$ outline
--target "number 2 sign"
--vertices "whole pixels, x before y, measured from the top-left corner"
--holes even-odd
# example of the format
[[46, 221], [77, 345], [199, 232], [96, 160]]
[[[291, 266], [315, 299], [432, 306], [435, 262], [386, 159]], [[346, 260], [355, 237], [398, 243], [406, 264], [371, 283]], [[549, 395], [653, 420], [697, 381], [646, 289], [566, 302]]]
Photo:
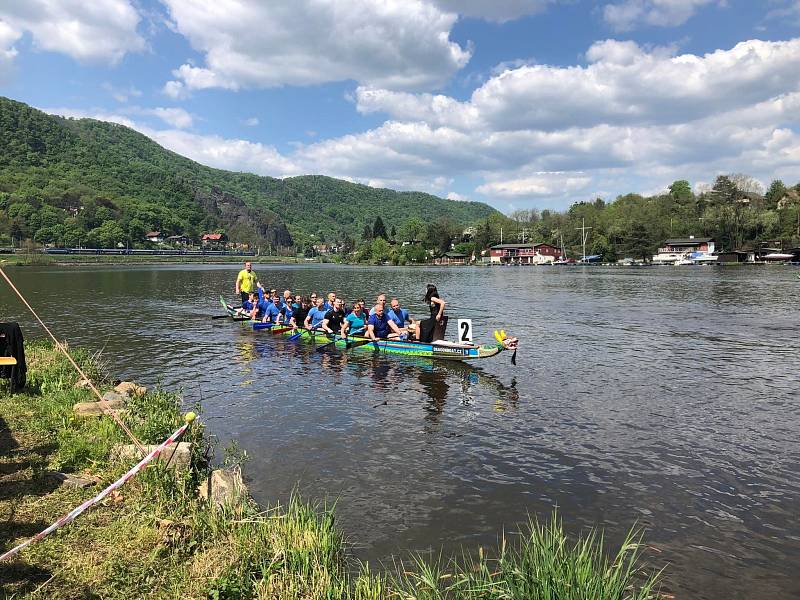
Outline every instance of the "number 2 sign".
[[472, 342], [473, 337], [472, 334], [472, 325], [470, 319], [458, 319], [459, 342]]

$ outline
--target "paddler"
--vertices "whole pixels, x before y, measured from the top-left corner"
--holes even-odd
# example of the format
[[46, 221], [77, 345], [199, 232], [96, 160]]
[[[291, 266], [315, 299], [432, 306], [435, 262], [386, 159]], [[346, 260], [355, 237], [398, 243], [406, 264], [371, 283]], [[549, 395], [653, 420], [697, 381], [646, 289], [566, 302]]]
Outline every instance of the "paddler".
[[367, 336], [374, 340], [399, 337], [401, 333], [394, 321], [390, 320], [386, 314], [384, 305], [380, 304], [376, 304], [367, 322]]
[[263, 315], [262, 320], [263, 323], [277, 323], [280, 314], [281, 308], [281, 304], [280, 297], [276, 294], [272, 297], [272, 301], [266, 309]]
[[309, 312], [304, 322], [304, 326], [308, 329], [317, 329], [324, 318], [327, 311], [324, 307], [324, 299], [319, 296], [316, 300], [316, 304]]
[[333, 307], [329, 310], [326, 313], [320, 327], [329, 334], [333, 334], [339, 332], [343, 337], [345, 333], [345, 314], [343, 308], [343, 300], [340, 298], [336, 298], [333, 303]]
[[365, 332], [364, 331], [368, 317], [365, 312], [363, 299], [355, 302], [352, 311], [348, 314], [346, 316], [343, 329], [343, 336], [352, 335]]
[[407, 309], [401, 308], [398, 298], [392, 298], [390, 305], [390, 309], [387, 313], [388, 318], [394, 322], [400, 329], [402, 333], [410, 333], [413, 335], [415, 328], [415, 321], [411, 318]]
[[[387, 300], [386, 299], [386, 294], [382, 293], [377, 296], [376, 301], [376, 306], [380, 305], [385, 308], [384, 309], [384, 313]], [[374, 306], [371, 310], [370, 308], [369, 314], [371, 315], [375, 314], [375, 308]]]
[[249, 294], [257, 292], [258, 276], [252, 269], [252, 263], [248, 261], [244, 263], [244, 268], [238, 273], [235, 286], [235, 293], [240, 296], [242, 304], [249, 300]]
[[292, 315], [289, 320], [289, 322], [295, 331], [298, 328], [304, 327], [304, 323], [310, 309], [310, 299], [307, 297], [300, 298], [299, 297], [298, 307], [294, 309]]
[[336, 298], [336, 293], [332, 292], [330, 292], [327, 296], [327, 300], [324, 305], [325, 310], [331, 310], [334, 306], [334, 305]]

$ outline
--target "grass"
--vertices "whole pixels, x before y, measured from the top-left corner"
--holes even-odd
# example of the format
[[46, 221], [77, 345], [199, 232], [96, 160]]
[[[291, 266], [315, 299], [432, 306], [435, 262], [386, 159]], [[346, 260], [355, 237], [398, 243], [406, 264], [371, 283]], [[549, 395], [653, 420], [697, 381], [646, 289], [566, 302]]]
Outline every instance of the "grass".
[[[592, 532], [570, 543], [557, 514], [543, 524], [533, 520], [514, 544], [503, 541], [490, 558], [481, 550], [446, 561], [429, 561], [417, 556], [377, 574], [349, 557], [343, 533], [335, 525], [333, 511], [292, 498], [287, 505], [262, 509], [246, 495], [217, 511], [195, 497], [197, 482], [208, 475], [207, 446], [201, 424], [190, 427], [185, 440], [195, 442], [192, 470], [181, 476], [159, 465], [144, 470], [101, 504], [49, 537], [23, 551], [16, 561], [0, 568], [0, 596], [12, 598], [125, 598], [245, 598], [303, 600], [453, 599], [642, 600], [659, 597], [655, 589], [658, 576], [642, 569], [639, 538], [632, 534], [614, 555], [608, 556], [601, 535]], [[44, 343], [26, 344], [30, 384], [26, 393], [11, 395], [5, 383], [0, 383], [0, 549], [4, 550], [34, 534], [115, 479], [130, 466], [112, 463], [108, 459], [112, 445], [128, 441], [110, 419], [73, 419], [71, 405], [91, 399], [88, 391], [74, 388], [77, 376], [65, 359]], [[144, 443], [158, 443], [181, 424], [179, 400], [173, 395], [158, 391], [130, 401], [125, 420]], [[98, 479], [98, 485], [82, 491], [59, 485], [47, 474], [52, 471], [73, 472]], [[106, 388], [98, 358], [74, 350], [72, 355]]]

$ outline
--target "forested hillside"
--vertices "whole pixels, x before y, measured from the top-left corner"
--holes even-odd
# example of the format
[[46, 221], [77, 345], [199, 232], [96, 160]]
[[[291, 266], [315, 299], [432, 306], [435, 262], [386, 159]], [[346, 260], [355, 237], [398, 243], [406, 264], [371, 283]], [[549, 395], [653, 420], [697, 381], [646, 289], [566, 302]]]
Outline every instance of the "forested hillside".
[[48, 115], [27, 105], [0, 96], [0, 246], [27, 239], [43, 244], [109, 246], [120, 243], [140, 244], [148, 231], [160, 231], [164, 236], [182, 234], [194, 239], [207, 232], [225, 232], [231, 240], [275, 247], [300, 246], [309, 241], [336, 241], [357, 236], [380, 215], [388, 228], [399, 227], [411, 216], [430, 222], [442, 219], [452, 225], [465, 226], [496, 213], [494, 209], [482, 203], [456, 202], [421, 193], [378, 189], [321, 176], [293, 177], [284, 180], [209, 168], [165, 149], [143, 135], [124, 126], [87, 119], [68, 119]]

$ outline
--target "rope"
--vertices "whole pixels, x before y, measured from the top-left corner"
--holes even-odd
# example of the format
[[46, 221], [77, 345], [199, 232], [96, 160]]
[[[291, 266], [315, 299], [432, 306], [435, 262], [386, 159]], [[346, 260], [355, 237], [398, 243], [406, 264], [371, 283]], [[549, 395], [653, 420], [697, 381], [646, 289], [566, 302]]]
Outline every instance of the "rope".
[[144, 446], [127, 426], [112, 410], [108, 409], [106, 403], [99, 391], [91, 380], [73, 359], [66, 348], [55, 336], [34, 310], [0, 266], [0, 274], [29, 310], [54, 342], [56, 348], [64, 354], [72, 365], [79, 373], [88, 384], [90, 388], [98, 398], [101, 410], [110, 416], [130, 438], [143, 454], [147, 454]]
[[148, 454], [138, 463], [116, 481], [107, 487], [93, 498], [86, 501], [33, 537], [18, 545], [0, 556], [0, 562], [8, 560], [30, 545], [42, 539], [60, 527], [71, 522], [87, 509], [101, 501], [110, 493], [120, 487], [141, 470], [145, 466], [156, 457], [169, 445], [178, 439], [186, 430], [194, 418], [194, 413], [188, 413], [185, 418], [185, 423], [168, 438]]

